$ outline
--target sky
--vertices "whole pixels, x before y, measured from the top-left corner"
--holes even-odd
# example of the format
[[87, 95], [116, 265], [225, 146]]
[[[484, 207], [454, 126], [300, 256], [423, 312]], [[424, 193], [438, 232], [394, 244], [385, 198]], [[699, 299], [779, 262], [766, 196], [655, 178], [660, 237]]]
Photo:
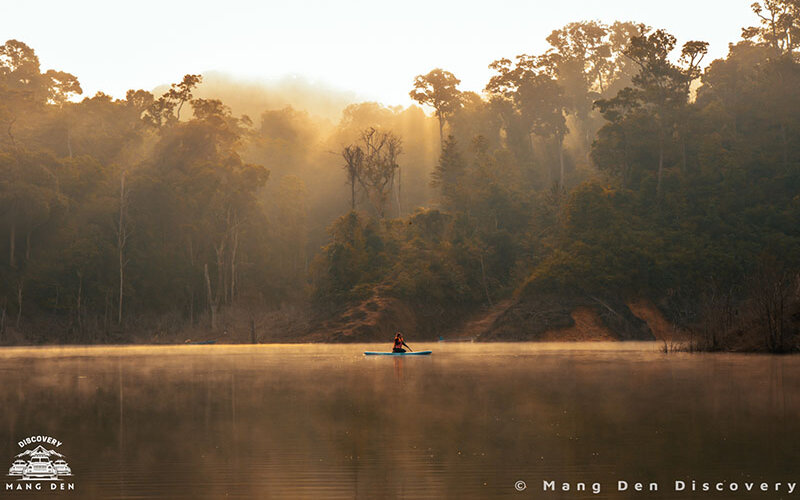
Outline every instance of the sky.
[[44, 69], [57, 69], [76, 74], [89, 97], [99, 90], [120, 98], [130, 88], [150, 90], [157, 86], [180, 80], [184, 74], [218, 71], [246, 81], [274, 81], [292, 75], [316, 85], [354, 93], [359, 100], [375, 100], [388, 105], [407, 105], [414, 77], [440, 66], [462, 79], [461, 90], [481, 91], [492, 73], [487, 67], [495, 59], [526, 53], [541, 53], [548, 48], [544, 38], [553, 30], [577, 20], [630, 20], [669, 30], [681, 44], [689, 39], [710, 41], [710, 58], [725, 57], [728, 43], [740, 40], [741, 27], [755, 24], [749, 0], [672, 0], [664, 3], [645, 0], [457, 0], [405, 0], [401, 1], [361, 0], [206, 1], [141, 0], [134, 2], [83, 0], [1, 0], [3, 13], [0, 17], [0, 43], [11, 38], [25, 42], [36, 50]]

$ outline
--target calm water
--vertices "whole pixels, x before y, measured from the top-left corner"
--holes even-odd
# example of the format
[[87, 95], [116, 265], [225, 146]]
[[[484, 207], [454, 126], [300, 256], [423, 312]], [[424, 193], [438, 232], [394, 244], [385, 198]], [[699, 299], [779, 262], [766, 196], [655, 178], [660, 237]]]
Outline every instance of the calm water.
[[[412, 344], [413, 348], [435, 350], [430, 358], [364, 358], [362, 350], [383, 350], [387, 345], [174, 346], [170, 347], [0, 348], [0, 463], [2, 475], [20, 449], [16, 442], [30, 435], [50, 435], [64, 442], [60, 448], [74, 471], [75, 498], [565, 498], [795, 498], [799, 493], [673, 493], [674, 480], [787, 482], [800, 480], [800, 357], [661, 354], [656, 344]], [[601, 483], [602, 492], [542, 492], [542, 481]], [[616, 492], [617, 480], [660, 483], [658, 493]], [[518, 480], [528, 483], [524, 492], [514, 490]], [[1, 491], [0, 497], [33, 497]]]

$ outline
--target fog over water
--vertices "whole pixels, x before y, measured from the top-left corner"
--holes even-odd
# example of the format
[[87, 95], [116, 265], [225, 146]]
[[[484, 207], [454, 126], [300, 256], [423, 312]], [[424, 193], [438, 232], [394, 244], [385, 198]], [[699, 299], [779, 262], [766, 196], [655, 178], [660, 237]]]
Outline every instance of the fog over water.
[[[49, 435], [63, 442], [59, 449], [72, 467], [77, 494], [84, 498], [418, 498], [627, 498], [616, 490], [617, 480], [657, 482], [661, 490], [645, 494], [647, 498], [698, 498], [706, 493], [673, 493], [674, 480], [793, 482], [800, 425], [795, 417], [800, 409], [800, 360], [793, 357], [661, 354], [655, 344], [593, 344], [460, 344], [414, 345], [415, 349], [434, 349], [432, 357], [412, 359], [366, 358], [361, 351], [384, 349], [384, 345], [315, 345], [56, 348], [6, 348], [0, 351], [0, 447], [10, 463], [20, 449], [17, 442], [30, 435]], [[542, 492], [543, 481], [601, 483], [601, 493]], [[714, 498], [750, 498], [760, 493], [727, 493]], [[513, 487], [520, 480], [528, 484], [525, 496]]]

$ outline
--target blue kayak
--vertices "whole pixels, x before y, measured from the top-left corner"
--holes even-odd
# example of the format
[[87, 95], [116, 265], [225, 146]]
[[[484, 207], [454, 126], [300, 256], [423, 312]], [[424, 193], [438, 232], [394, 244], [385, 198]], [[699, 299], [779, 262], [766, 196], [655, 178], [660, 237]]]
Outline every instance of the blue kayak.
[[414, 356], [414, 355], [418, 356], [431, 355], [433, 351], [427, 351], [405, 352], [401, 353], [387, 352], [372, 352], [368, 351], [363, 354], [369, 356], [373, 355], [388, 356]]

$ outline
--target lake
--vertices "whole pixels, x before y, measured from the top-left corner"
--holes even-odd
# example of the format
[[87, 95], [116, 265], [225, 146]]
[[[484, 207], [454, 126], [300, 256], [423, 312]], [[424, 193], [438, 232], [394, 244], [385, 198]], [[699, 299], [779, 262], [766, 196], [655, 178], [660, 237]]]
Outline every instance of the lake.
[[[72, 467], [74, 491], [62, 494], [76, 498], [367, 498], [654, 498], [789, 498], [786, 482], [797, 482], [800, 430], [800, 358], [720, 354], [663, 354], [656, 343], [494, 344], [453, 343], [411, 344], [412, 348], [434, 350], [432, 357], [363, 357], [363, 350], [387, 350], [385, 345], [250, 345], [0, 348], [0, 448], [3, 472], [23, 449], [18, 441], [30, 436], [50, 436], [62, 442], [56, 449]], [[730, 483], [768, 483], [770, 492], [729, 491]], [[723, 483], [724, 493], [700, 492], [702, 482]], [[635, 482], [655, 483], [658, 491], [634, 492]], [[7, 497], [32, 498], [36, 492], [3, 493]], [[673, 484], [683, 480], [688, 489], [676, 494]], [[553, 481], [558, 491], [542, 491], [546, 481]], [[619, 481], [627, 482], [629, 490], [618, 492]], [[18, 483], [7, 476], [3, 485]], [[698, 492], [688, 491], [694, 479]], [[583, 482], [588, 491], [574, 491]]]

